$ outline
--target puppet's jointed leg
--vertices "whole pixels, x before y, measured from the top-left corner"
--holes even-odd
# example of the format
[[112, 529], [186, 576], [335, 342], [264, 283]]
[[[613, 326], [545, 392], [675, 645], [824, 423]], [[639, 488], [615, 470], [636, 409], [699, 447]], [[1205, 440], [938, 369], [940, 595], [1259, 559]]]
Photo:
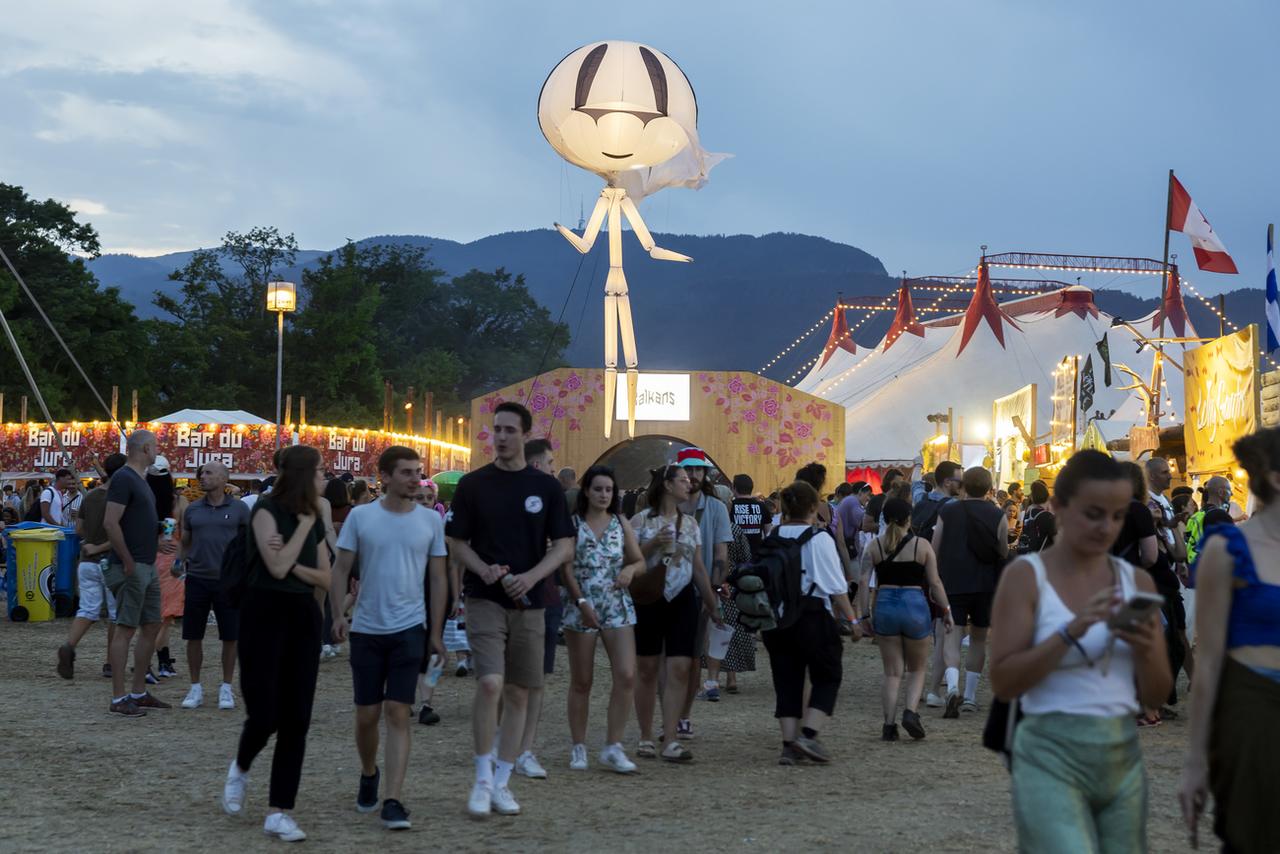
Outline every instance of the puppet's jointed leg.
[[638, 379], [638, 362], [635, 338], [630, 305], [624, 278], [623, 283], [623, 293], [616, 298], [618, 319], [621, 328], [622, 342], [627, 370], [628, 414], [628, 430], [629, 438], [635, 438], [635, 414]]
[[[607, 287], [605, 301], [604, 332], [605, 387], [604, 435], [606, 439], [611, 437], [612, 426], [615, 419], [615, 405], [617, 378], [617, 329], [618, 319], [617, 298]], [[610, 282], [613, 277], [612, 268], [609, 275]]]

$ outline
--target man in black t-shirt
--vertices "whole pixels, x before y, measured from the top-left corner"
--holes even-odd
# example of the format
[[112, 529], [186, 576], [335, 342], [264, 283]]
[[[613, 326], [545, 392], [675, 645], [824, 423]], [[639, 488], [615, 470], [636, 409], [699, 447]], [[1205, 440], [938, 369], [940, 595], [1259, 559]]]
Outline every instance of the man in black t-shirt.
[[740, 527], [750, 546], [753, 557], [757, 554], [764, 537], [767, 536], [773, 525], [772, 513], [760, 499], [753, 495], [754, 485], [752, 478], [746, 474], [737, 474], [733, 479], [734, 496], [731, 507], [731, 521]]
[[[518, 403], [504, 402], [495, 409], [492, 432], [496, 461], [466, 475], [458, 484], [445, 527], [453, 556], [463, 564], [467, 615], [467, 633], [477, 678], [472, 720], [476, 774], [467, 810], [474, 816], [487, 816], [492, 810], [507, 816], [521, 811], [508, 786], [523, 733], [529, 689], [542, 687], [545, 629], [542, 602], [551, 575], [574, 556], [574, 532], [561, 488], [555, 478], [527, 466], [523, 449], [533, 425], [529, 411]], [[504, 720], [496, 763], [490, 762], [501, 696]]]
[[[146, 689], [145, 677], [161, 622], [161, 597], [155, 564], [158, 551], [173, 553], [177, 545], [173, 539], [159, 541], [159, 524], [154, 495], [144, 478], [145, 472], [157, 459], [157, 442], [155, 434], [145, 430], [136, 430], [129, 434], [126, 444], [127, 463], [110, 478], [103, 525], [113, 552], [103, 578], [117, 601], [116, 629], [109, 651], [113, 693], [109, 712], [128, 717], [145, 715], [147, 709], [168, 709], [171, 705], [153, 697]], [[141, 630], [136, 647], [131, 693], [124, 690], [125, 665], [131, 640], [140, 626]]]

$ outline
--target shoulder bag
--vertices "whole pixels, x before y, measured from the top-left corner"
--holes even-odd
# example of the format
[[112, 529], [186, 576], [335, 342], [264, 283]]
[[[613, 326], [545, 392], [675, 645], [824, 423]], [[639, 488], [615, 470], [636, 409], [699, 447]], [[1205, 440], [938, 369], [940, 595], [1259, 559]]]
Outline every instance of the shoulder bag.
[[[657, 603], [664, 595], [667, 571], [669, 558], [664, 556], [656, 565], [646, 567], [645, 571], [634, 578], [629, 587], [629, 592], [635, 605], [647, 605]], [[676, 534], [677, 546], [683, 526], [683, 513], [677, 507]], [[650, 509], [651, 518], [658, 515], [656, 511]]]

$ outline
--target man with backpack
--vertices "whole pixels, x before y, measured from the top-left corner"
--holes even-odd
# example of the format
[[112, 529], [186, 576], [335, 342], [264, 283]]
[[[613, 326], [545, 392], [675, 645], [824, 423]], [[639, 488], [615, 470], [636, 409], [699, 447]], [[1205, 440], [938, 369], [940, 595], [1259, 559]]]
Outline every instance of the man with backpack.
[[942, 508], [945, 504], [957, 500], [961, 492], [962, 468], [959, 464], [948, 460], [939, 463], [934, 472], [936, 487], [929, 492], [923, 479], [914, 481], [912, 485], [912, 504], [911, 527], [914, 534], [926, 540], [932, 540], [935, 526]]
[[[806, 759], [823, 764], [832, 757], [817, 736], [833, 712], [842, 678], [842, 643], [836, 619], [856, 631], [857, 622], [850, 602], [841, 559], [828, 532], [816, 528], [819, 493], [809, 484], [799, 480], [781, 491], [782, 521], [763, 542], [759, 561], [733, 573], [735, 586], [750, 597], [746, 576], [757, 578], [772, 612], [759, 625], [769, 658], [775, 695], [775, 717], [779, 722], [782, 739], [781, 765], [794, 765]], [[743, 609], [740, 624], [752, 605], [740, 594], [737, 600]]]
[[182, 536], [178, 557], [186, 568], [182, 637], [186, 641], [188, 665], [191, 675], [191, 686], [181, 708], [193, 709], [203, 705], [201, 673], [203, 662], [203, 643], [210, 611], [215, 614], [221, 646], [222, 681], [219, 687], [218, 708], [224, 710], [235, 709], [232, 689], [238, 636], [238, 610], [220, 588], [223, 558], [228, 546], [241, 527], [249, 524], [250, 510], [243, 502], [228, 495], [226, 489], [229, 473], [223, 462], [206, 462], [200, 469], [198, 477], [204, 496], [189, 505], [183, 515]]
[[62, 468], [56, 472], [54, 482], [49, 486], [42, 489], [38, 500], [39, 516], [35, 521], [40, 521], [47, 525], [64, 526], [68, 524], [65, 508], [68, 500], [67, 495], [74, 489], [76, 482], [74, 473], [68, 469]]

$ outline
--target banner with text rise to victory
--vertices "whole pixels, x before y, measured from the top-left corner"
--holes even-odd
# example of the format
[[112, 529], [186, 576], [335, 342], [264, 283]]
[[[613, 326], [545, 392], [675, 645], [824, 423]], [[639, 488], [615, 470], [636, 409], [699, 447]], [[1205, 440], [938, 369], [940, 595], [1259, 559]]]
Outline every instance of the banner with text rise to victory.
[[1259, 395], [1257, 326], [1252, 324], [1236, 333], [1219, 338], [1187, 352], [1185, 358], [1185, 386], [1186, 404], [1184, 434], [1187, 456], [1187, 472], [1192, 475], [1231, 472], [1237, 467], [1231, 447], [1235, 440], [1256, 430], [1259, 423]]

